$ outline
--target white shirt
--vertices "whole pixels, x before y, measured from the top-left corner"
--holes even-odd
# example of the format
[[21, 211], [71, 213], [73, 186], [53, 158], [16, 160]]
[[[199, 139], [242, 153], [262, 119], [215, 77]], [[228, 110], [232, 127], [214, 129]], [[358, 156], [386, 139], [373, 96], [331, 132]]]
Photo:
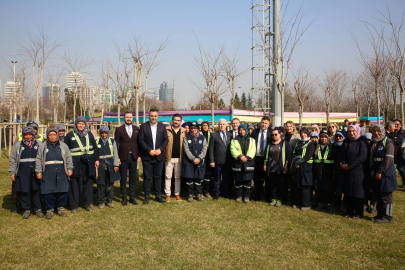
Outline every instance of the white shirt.
[[153, 146], [153, 150], [155, 150], [156, 141], [157, 127], [157, 122], [156, 125], [152, 125], [150, 122], [151, 133], [152, 133]]
[[[260, 152], [260, 144], [262, 133], [264, 136], [264, 147], [266, 147], [267, 143], [267, 129], [265, 130], [260, 130], [257, 140], [257, 151], [256, 156], [262, 156]], [[266, 150], [267, 149], [264, 149], [264, 154]]]
[[238, 131], [236, 130], [232, 130], [233, 139], [234, 137], [235, 139], [237, 135], [238, 137]]
[[125, 124], [125, 127], [128, 135], [131, 139], [133, 130], [132, 128], [132, 124], [130, 125]]

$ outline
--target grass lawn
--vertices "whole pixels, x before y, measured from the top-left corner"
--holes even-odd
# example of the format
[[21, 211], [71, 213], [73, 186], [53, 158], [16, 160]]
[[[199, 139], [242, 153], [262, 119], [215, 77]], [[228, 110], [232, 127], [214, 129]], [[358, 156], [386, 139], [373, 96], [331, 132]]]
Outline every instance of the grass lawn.
[[[82, 207], [76, 216], [67, 211], [69, 217], [63, 218], [56, 216], [51, 220], [38, 219], [35, 215], [24, 221], [19, 214], [12, 213], [14, 206], [11, 202], [11, 181], [8, 175], [8, 160], [3, 156], [0, 162], [0, 197], [2, 204], [0, 211], [1, 228], [0, 233], [0, 269], [53, 268], [68, 268], [77, 269], [94, 268], [101, 269], [106, 268], [169, 269], [173, 268], [192, 269], [218, 269], [233, 268], [238, 269], [313, 268], [343, 269], [362, 268], [375, 269], [379, 268], [396, 269], [405, 268], [405, 192], [401, 189], [394, 193], [394, 223], [382, 225], [373, 223], [367, 218], [359, 220], [345, 219], [338, 215], [333, 215], [313, 211], [305, 212], [285, 206], [279, 208], [269, 207], [267, 203], [257, 202], [246, 204], [224, 199], [190, 203], [173, 201], [163, 205], [151, 201], [149, 205], [128, 206], [124, 207], [120, 205], [119, 184], [115, 185], [115, 208], [99, 210], [95, 205], [93, 213], [87, 213]], [[138, 202], [143, 201], [142, 182], [136, 184]]]

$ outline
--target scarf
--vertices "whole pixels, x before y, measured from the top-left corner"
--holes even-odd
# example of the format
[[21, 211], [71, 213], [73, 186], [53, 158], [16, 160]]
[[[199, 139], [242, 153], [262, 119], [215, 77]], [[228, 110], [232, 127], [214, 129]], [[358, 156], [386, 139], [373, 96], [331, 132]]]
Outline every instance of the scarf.
[[[108, 127], [106, 126], [102, 126], [100, 129], [100, 137], [104, 145], [105, 146], [108, 141], [110, 137], [110, 131]], [[107, 132], [108, 135], [107, 136], [104, 140], [104, 138], [102, 138], [101, 133], [103, 132]]]
[[[77, 117], [74, 123], [74, 131], [81, 137], [83, 137], [87, 135], [88, 131], [89, 131], [87, 122], [85, 118], [81, 116]], [[85, 124], [85, 128], [81, 131], [80, 132], [77, 128], [77, 124], [80, 122], [84, 122]]]
[[190, 135], [194, 138], [194, 142], [197, 142], [197, 140], [200, 134], [198, 133], [200, 132], [193, 133], [189, 132]]
[[[246, 138], [248, 137], [248, 133], [247, 128], [245, 124], [240, 124], [238, 127], [238, 136], [242, 138], [242, 143], [244, 143]], [[241, 131], [239, 130], [243, 128], [245, 131], [245, 136], [242, 137], [240, 134], [242, 134], [239, 132]]]
[[357, 124], [352, 124], [348, 126], [348, 131], [350, 127], [354, 128], [354, 129], [357, 133], [356, 137], [353, 138], [349, 136], [349, 138], [351, 141], [355, 141], [360, 138], [361, 134], [360, 126]]
[[[55, 146], [59, 141], [59, 136], [57, 130], [54, 128], [48, 128], [46, 132], [47, 139], [48, 143], [52, 145], [53, 146]], [[50, 142], [49, 139], [49, 133], [51, 132], [55, 132], [57, 136], [57, 140], [54, 142]]]
[[380, 129], [381, 133], [381, 137], [378, 139], [374, 137], [372, 137], [372, 141], [376, 142], [381, 141], [385, 138], [386, 134], [384, 126], [380, 124], [374, 124], [373, 127], [374, 130], [374, 127], [378, 127]]
[[288, 134], [284, 134], [286, 135], [284, 136], [286, 141], [289, 142], [291, 139], [293, 134], [292, 133], [290, 134], [286, 133]]
[[[36, 137], [36, 135], [35, 131], [32, 127], [28, 126], [26, 128], [25, 126], [22, 132], [22, 142], [27, 146], [30, 148], [31, 148]], [[24, 138], [24, 134], [26, 134], [27, 133], [31, 133], [33, 135], [33, 139], [30, 141], [26, 141]]]

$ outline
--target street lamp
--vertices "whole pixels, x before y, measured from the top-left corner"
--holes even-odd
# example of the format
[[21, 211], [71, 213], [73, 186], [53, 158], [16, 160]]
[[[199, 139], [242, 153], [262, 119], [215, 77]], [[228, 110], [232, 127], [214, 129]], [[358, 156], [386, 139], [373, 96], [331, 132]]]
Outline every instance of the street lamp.
[[17, 61], [11, 61], [12, 65], [13, 63], [13, 67], [14, 83], [14, 91], [13, 95], [14, 111], [14, 122], [18, 121], [17, 120], [16, 104], [15, 99], [16, 101], [16, 85], [15, 68], [15, 64], [17, 64]]

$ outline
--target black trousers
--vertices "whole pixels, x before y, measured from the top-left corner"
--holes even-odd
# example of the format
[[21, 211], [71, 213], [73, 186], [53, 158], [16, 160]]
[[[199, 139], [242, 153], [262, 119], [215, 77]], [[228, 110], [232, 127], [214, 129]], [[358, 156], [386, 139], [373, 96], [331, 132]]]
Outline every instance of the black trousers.
[[128, 170], [129, 172], [129, 192], [130, 198], [134, 198], [135, 194], [135, 186], [137, 174], [137, 169], [138, 163], [136, 159], [134, 158], [132, 154], [129, 154], [127, 160], [123, 161], [124, 160], [121, 160], [121, 164], [119, 168], [121, 180], [120, 178], [120, 192], [122, 197], [125, 198], [127, 197], [126, 190], [127, 176]]
[[[265, 158], [261, 156], [256, 156], [255, 158], [254, 165], [255, 167], [253, 180], [255, 189], [254, 200], [259, 201], [257, 200], [261, 200], [261, 195], [265, 181], [266, 177], [266, 172], [263, 170]], [[270, 199], [270, 189], [268, 189], [268, 193], [266, 197], [266, 201]], [[270, 188], [270, 183], [269, 186]]]
[[284, 196], [285, 190], [284, 188], [285, 176], [283, 173], [279, 174], [275, 173], [270, 173], [267, 178], [268, 179], [265, 187], [267, 187], [269, 182], [271, 193], [271, 199], [278, 200], [282, 201]]
[[364, 198], [356, 198], [347, 196], [347, 198], [346, 203], [347, 201], [346, 207], [347, 211], [346, 214], [350, 216], [352, 216], [356, 215], [360, 217], [363, 217], [364, 207]]
[[[208, 167], [206, 167], [206, 172], [204, 178], [202, 182], [203, 188], [203, 194], [209, 193], [210, 191], [211, 175], [211, 167], [206, 166]], [[208, 170], [208, 174], [207, 172]]]
[[236, 194], [237, 198], [241, 197], [248, 198], [250, 197], [251, 184], [251, 180], [248, 180], [244, 181], [236, 181], [235, 184]]
[[315, 192], [315, 198], [318, 203], [325, 204], [332, 204], [333, 200], [333, 191], [329, 190], [316, 189]]
[[190, 195], [197, 194], [195, 195], [202, 194], [202, 179], [190, 178], [185, 178], [186, 182], [187, 190], [187, 195]]
[[40, 190], [32, 190], [29, 192], [18, 192], [19, 197], [21, 201], [21, 206], [23, 209], [24, 210], [29, 210], [35, 212], [36, 210], [41, 209], [41, 203]]
[[69, 184], [69, 204], [72, 209], [77, 209], [82, 197], [85, 205], [91, 205], [93, 202], [93, 184], [94, 178], [88, 176], [88, 168], [87, 164], [80, 163], [82, 164], [82, 172], [83, 174], [79, 177], [71, 177]]
[[305, 186], [297, 187], [294, 185], [292, 185], [291, 193], [291, 197], [292, 205], [296, 205], [300, 207], [311, 207], [311, 201], [312, 193], [311, 195], [312, 188], [309, 186]]
[[380, 192], [375, 194], [377, 198], [377, 213], [378, 215], [387, 217], [388, 219], [392, 219], [393, 196], [393, 193], [391, 192]]
[[113, 199], [114, 193], [114, 183], [110, 183], [110, 178], [109, 171], [107, 170], [105, 170], [105, 184], [99, 184], [97, 185], [98, 197], [98, 203], [100, 204], [104, 204], [106, 199], [107, 199], [107, 203], [111, 203]]

